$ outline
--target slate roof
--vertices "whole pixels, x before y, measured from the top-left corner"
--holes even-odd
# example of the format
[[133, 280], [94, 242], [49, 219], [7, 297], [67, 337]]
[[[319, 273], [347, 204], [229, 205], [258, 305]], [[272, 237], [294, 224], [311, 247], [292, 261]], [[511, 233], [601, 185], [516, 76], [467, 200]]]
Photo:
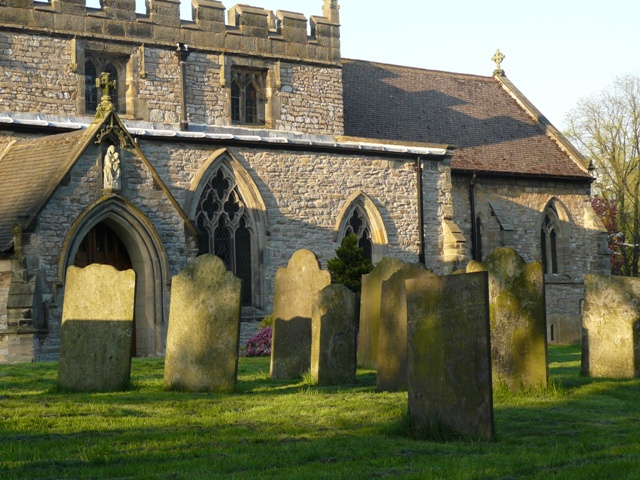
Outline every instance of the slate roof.
[[[543, 175], [584, 179], [589, 182], [591, 178], [581, 159], [568, 155], [547, 132], [547, 126], [532, 117], [503, 86], [497, 78], [435, 71], [355, 60], [343, 60], [345, 135], [372, 138], [454, 145], [458, 147], [452, 158], [452, 168], [454, 172], [472, 171], [480, 173]], [[529, 102], [522, 96], [523, 104]], [[514, 88], [516, 95], [522, 95]]]
[[18, 217], [30, 217], [39, 211], [76, 160], [75, 150], [81, 148], [86, 141], [87, 129], [68, 133], [18, 141], [7, 146], [4, 152], [0, 152], [0, 252], [5, 251], [13, 241], [11, 229]]

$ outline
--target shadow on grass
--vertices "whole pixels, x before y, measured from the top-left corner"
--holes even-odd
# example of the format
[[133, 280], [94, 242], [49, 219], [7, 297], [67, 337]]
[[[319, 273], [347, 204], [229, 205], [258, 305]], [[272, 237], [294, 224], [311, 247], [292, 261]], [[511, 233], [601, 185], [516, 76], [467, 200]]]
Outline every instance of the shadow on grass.
[[0, 367], [0, 394], [4, 396], [6, 410], [0, 404], [0, 449], [5, 460], [0, 460], [0, 468], [12, 478], [102, 478], [107, 471], [112, 478], [365, 478], [379, 477], [483, 479], [496, 478], [543, 478], [551, 473], [566, 478], [623, 478], [640, 467], [640, 380], [594, 380], [579, 376], [579, 351], [550, 350], [550, 376], [562, 392], [547, 391], [498, 397], [495, 406], [497, 440], [491, 443], [460, 441], [412, 441], [407, 431], [406, 394], [375, 393], [375, 372], [359, 369], [356, 386], [312, 387], [302, 381], [276, 382], [269, 379], [269, 359], [241, 359], [237, 392], [232, 394], [194, 394], [162, 391], [163, 359], [134, 359], [132, 371], [133, 390], [110, 394], [59, 394], [48, 391], [55, 385], [57, 364]]

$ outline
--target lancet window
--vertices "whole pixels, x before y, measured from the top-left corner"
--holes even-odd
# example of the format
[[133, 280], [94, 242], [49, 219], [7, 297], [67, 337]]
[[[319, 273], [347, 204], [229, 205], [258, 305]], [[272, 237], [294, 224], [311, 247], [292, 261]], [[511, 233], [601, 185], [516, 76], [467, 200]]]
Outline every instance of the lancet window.
[[559, 220], [556, 212], [552, 205], [545, 210], [540, 233], [541, 239], [541, 250], [542, 262], [544, 273], [558, 273], [558, 245], [557, 245], [559, 225]]
[[200, 231], [199, 244], [199, 254], [212, 253], [222, 259], [228, 269], [242, 280], [242, 305], [252, 305], [252, 275], [251, 252], [252, 230], [248, 213], [233, 177], [220, 167], [207, 183], [199, 200], [196, 216], [196, 222]]

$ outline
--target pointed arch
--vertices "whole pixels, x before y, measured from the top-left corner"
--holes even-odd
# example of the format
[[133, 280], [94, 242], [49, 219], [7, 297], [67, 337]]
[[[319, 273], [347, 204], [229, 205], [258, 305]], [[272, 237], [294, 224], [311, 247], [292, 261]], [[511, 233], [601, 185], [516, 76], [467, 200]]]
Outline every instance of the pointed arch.
[[207, 252], [214, 253], [223, 259], [231, 271], [243, 280], [243, 306], [261, 307], [266, 304], [264, 253], [266, 246], [268, 226], [265, 203], [257, 187], [250, 174], [238, 160], [225, 149], [220, 149], [213, 153], [197, 172], [190, 185], [187, 203], [188, 218], [197, 225], [199, 232], [199, 253]]
[[565, 261], [569, 257], [569, 247], [570, 227], [572, 219], [569, 211], [563, 203], [556, 197], [552, 197], [547, 203], [543, 210], [538, 222], [538, 230], [540, 233], [540, 257], [544, 272], [548, 274], [554, 274], [563, 273], [566, 269]]
[[388, 246], [388, 238], [386, 228], [380, 212], [370, 197], [362, 191], [357, 191], [350, 196], [343, 206], [338, 216], [334, 229], [334, 242], [339, 243], [348, 234], [352, 233], [357, 234], [360, 246], [366, 247], [370, 241], [371, 255], [371, 262], [376, 263], [386, 255]]
[[113, 230], [124, 245], [131, 260], [132, 267], [136, 274], [136, 287], [134, 313], [136, 324], [137, 353], [143, 355], [160, 355], [164, 353], [168, 310], [164, 307], [168, 299], [166, 287], [169, 283], [169, 269], [167, 256], [161, 238], [150, 220], [140, 210], [120, 196], [108, 196], [100, 199], [85, 209], [71, 227], [63, 243], [58, 265], [58, 284], [64, 285], [67, 268], [73, 264], [79, 248], [86, 235], [97, 225], [101, 223]]

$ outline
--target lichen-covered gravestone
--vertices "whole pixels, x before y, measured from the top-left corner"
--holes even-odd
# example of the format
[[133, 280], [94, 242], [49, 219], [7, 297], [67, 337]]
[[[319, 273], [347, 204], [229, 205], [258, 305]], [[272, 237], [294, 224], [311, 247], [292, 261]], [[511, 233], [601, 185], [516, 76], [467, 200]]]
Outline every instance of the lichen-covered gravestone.
[[290, 259], [286, 268], [281, 268], [276, 271], [274, 296], [272, 350], [270, 372], [272, 378], [286, 380], [298, 377], [309, 370], [311, 365], [311, 330], [312, 308], [318, 294], [322, 289], [331, 284], [331, 277], [328, 271], [321, 270], [317, 257], [314, 253], [306, 249], [302, 249], [295, 252]]
[[93, 264], [83, 268], [71, 266], [67, 269], [62, 318], [60, 356], [58, 375], [58, 385], [65, 389], [87, 392], [105, 392], [122, 390], [127, 387], [130, 381], [132, 332], [133, 326], [135, 290], [135, 274], [133, 270], [119, 271], [108, 265]]
[[546, 325], [543, 269], [539, 262], [526, 263], [516, 251], [510, 248], [498, 248], [489, 254], [483, 263], [472, 261], [467, 267], [467, 272], [489, 271], [489, 286], [493, 380], [495, 385], [502, 384], [514, 390], [547, 386], [548, 378]]
[[367, 368], [377, 368], [377, 363], [381, 307], [382, 283], [389, 278], [405, 264], [401, 260], [385, 256], [375, 267], [373, 271], [362, 276], [359, 326], [357, 359], [358, 365]]
[[406, 279], [408, 329], [408, 386], [409, 416], [415, 437], [440, 440], [459, 436], [491, 440], [494, 434], [490, 346], [488, 284], [486, 272], [439, 277], [426, 270], [415, 278]]
[[164, 374], [164, 388], [196, 392], [200, 391], [219, 392], [231, 391], [235, 386], [237, 375], [241, 298], [241, 281], [227, 270], [222, 259], [210, 254], [206, 254], [198, 257], [177, 275], [172, 278], [171, 300]]
[[343, 285], [335, 284], [326, 287], [320, 291], [312, 309], [312, 339], [311, 362], [311, 377], [314, 382], [320, 385], [330, 385], [351, 384], [355, 383], [356, 377], [356, 298], [354, 293]]
[[407, 302], [405, 284], [406, 279], [415, 277], [427, 271], [423, 264], [417, 263], [407, 264], [390, 276], [388, 280], [382, 282], [381, 293], [381, 302], [378, 344], [377, 367], [377, 391], [400, 391], [407, 390]]
[[640, 377], [640, 278], [615, 276], [593, 275], [584, 276], [585, 295], [583, 319], [582, 370], [583, 375], [594, 377], [625, 378]]

